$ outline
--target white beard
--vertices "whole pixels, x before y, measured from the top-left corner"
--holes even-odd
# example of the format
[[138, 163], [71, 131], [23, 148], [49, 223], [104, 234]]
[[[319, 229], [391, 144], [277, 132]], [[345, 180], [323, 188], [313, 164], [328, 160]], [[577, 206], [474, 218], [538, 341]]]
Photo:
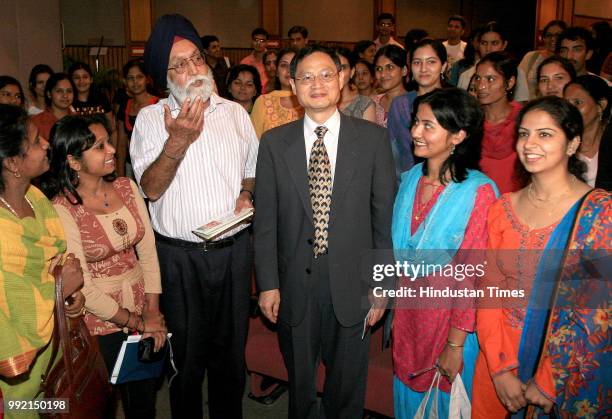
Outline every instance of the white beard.
[[[209, 73], [205, 75], [197, 75], [192, 77], [187, 83], [186, 87], [182, 87], [172, 82], [168, 76], [167, 79], [167, 84], [171, 93], [176, 99], [179, 104], [181, 104], [188, 98], [192, 100], [192, 101], [199, 97], [205, 102], [209, 99], [213, 90], [214, 82], [212, 77]], [[196, 87], [192, 85], [197, 81], [201, 81], [203, 82], [202, 86]]]

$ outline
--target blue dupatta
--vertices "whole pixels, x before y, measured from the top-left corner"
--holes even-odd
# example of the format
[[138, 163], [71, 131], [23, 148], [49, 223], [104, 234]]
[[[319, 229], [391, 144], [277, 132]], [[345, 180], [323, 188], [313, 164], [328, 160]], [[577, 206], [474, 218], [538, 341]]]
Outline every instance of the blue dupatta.
[[444, 265], [450, 262], [457, 252], [463, 240], [469, 219], [473, 209], [477, 193], [479, 187], [485, 184], [490, 184], [497, 197], [498, 191], [493, 181], [481, 172], [469, 169], [467, 177], [462, 183], [450, 182], [440, 195], [427, 217], [419, 226], [414, 236], [411, 232], [411, 221], [418, 183], [422, 175], [422, 169], [423, 163], [419, 163], [410, 170], [402, 174], [402, 179], [394, 206], [392, 225], [392, 237], [396, 260], [401, 262], [406, 261], [413, 263], [432, 263]]
[[582, 197], [569, 210], [552, 233], [541, 257], [532, 289], [526, 312], [521, 338], [518, 358], [519, 362], [518, 377], [525, 383], [534, 376], [545, 335], [546, 326], [550, 311], [549, 309], [554, 293], [556, 280], [561, 270], [564, 255], [562, 251], [567, 247], [578, 209], [582, 201]]

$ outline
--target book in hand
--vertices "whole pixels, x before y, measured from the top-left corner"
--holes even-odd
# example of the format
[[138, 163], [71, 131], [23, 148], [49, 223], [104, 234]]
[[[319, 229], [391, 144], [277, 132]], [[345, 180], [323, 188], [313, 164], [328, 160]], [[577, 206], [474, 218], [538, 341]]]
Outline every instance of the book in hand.
[[[200, 227], [193, 231], [194, 234], [206, 241], [210, 240], [232, 229], [238, 225], [251, 218], [254, 212], [254, 208], [246, 208], [236, 215], [233, 210], [230, 212], [223, 215], [217, 219], [210, 222], [205, 225]], [[215, 225], [208, 227], [205, 226], [214, 221]]]
[[152, 361], [145, 362], [141, 361], [139, 355], [139, 343], [141, 339], [142, 335], [131, 335], [123, 342], [113, 369], [110, 379], [111, 384], [121, 384], [127, 382], [135, 381], [159, 377], [162, 374], [170, 344], [169, 339], [172, 335], [170, 332], [164, 345], [160, 350], [164, 352], [156, 361]]

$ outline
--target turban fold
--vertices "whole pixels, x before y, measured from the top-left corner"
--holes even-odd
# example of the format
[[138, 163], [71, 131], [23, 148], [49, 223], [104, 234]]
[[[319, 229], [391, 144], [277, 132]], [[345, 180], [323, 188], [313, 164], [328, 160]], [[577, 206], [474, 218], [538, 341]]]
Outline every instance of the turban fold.
[[187, 39], [196, 45], [199, 50], [202, 50], [202, 45], [198, 33], [192, 23], [185, 17], [179, 14], [170, 14], [162, 16], [158, 19], [146, 44], [143, 59], [147, 70], [158, 88], [165, 90], [167, 86], [167, 73], [170, 54], [173, 44], [176, 39]]

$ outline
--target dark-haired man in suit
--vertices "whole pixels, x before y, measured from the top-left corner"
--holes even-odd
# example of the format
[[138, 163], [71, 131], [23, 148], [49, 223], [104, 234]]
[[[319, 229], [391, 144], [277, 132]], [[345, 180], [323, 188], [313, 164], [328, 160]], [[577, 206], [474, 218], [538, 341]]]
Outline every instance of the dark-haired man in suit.
[[[363, 323], [372, 301], [374, 305], [367, 318], [371, 326], [381, 318], [385, 309], [385, 299], [366, 298], [360, 275], [360, 259], [375, 249], [392, 249], [390, 233], [392, 210], [396, 190], [393, 160], [386, 130], [368, 122], [341, 115], [337, 108], [343, 77], [338, 57], [328, 49], [318, 46], [307, 46], [298, 52], [291, 64], [292, 88], [305, 112], [304, 118], [269, 131], [261, 139], [257, 165], [255, 198], [258, 205], [254, 223], [257, 278], [261, 292], [259, 303], [265, 316], [278, 325], [279, 341], [289, 375], [290, 391], [289, 418], [357, 418], [362, 417], [367, 376], [368, 337], [362, 338]], [[326, 379], [321, 409], [316, 403], [316, 373], [320, 359], [326, 365]]]

